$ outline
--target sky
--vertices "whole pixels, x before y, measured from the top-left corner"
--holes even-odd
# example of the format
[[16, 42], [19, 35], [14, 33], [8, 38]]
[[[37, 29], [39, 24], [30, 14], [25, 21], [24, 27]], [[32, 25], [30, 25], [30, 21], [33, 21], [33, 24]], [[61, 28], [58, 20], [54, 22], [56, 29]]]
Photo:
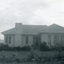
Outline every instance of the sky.
[[48, 26], [54, 23], [64, 27], [64, 0], [0, 0], [0, 39], [4, 39], [4, 37], [1, 33], [1, 32], [9, 29], [14, 27], [15, 25], [15, 23], [29, 24], [32, 25], [48, 25]]

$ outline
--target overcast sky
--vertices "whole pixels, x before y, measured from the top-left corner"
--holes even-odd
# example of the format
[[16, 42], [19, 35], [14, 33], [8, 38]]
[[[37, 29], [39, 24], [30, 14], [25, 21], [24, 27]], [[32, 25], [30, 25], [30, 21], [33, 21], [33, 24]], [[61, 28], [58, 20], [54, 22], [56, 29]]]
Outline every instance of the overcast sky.
[[[64, 0], [0, 0], [0, 33], [1, 33], [1, 32], [14, 27], [16, 22], [22, 22], [22, 24], [29, 24], [44, 25], [50, 25], [54, 23], [58, 24], [59, 25], [64, 26]], [[0, 39], [3, 39], [4, 38], [2, 34], [1, 34], [0, 35]]]

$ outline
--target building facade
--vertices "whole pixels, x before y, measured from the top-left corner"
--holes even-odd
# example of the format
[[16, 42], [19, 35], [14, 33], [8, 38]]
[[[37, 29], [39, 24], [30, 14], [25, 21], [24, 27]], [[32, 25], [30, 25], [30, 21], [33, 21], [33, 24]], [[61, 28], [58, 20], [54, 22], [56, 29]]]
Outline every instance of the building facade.
[[41, 43], [46, 42], [48, 46], [49, 45], [56, 45], [60, 43], [63, 45], [64, 45], [64, 27], [58, 26], [60, 25], [53, 24], [49, 26], [43, 25], [22, 25], [22, 23], [16, 23], [14, 28], [7, 30], [1, 33], [4, 35], [4, 39], [5, 43], [9, 45], [11, 47], [18, 47], [18, 46], [22, 47], [27, 45], [32, 46], [30, 45], [35, 45], [39, 46], [40, 44]]

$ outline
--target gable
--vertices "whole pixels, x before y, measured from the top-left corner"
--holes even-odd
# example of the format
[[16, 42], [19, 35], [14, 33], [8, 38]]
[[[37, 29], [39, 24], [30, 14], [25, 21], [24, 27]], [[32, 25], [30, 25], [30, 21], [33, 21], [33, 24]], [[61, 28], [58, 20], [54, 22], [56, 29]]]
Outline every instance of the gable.
[[56, 24], [53, 24], [49, 26], [40, 33], [64, 33], [64, 27], [60, 26]]

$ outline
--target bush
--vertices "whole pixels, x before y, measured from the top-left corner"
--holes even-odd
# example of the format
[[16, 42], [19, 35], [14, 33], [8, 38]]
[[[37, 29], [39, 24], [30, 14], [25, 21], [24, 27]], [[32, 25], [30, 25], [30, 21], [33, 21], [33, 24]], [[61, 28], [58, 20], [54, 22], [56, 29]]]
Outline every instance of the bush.
[[4, 50], [5, 51], [30, 51], [30, 46], [26, 46], [20, 47], [21, 46], [15, 47], [9, 47], [8, 45], [4, 45], [0, 47], [0, 51]]
[[49, 48], [46, 44], [46, 42], [44, 42], [40, 44], [40, 51], [48, 51], [49, 49]]
[[22, 48], [21, 46], [21, 50], [26, 51], [30, 51], [31, 50], [30, 46], [23, 46]]
[[58, 52], [64, 51], [64, 46], [62, 45], [61, 44], [61, 43], [57, 45], [53, 46], [51, 45], [50, 47], [46, 45], [46, 42], [44, 42], [40, 44], [40, 50], [43, 51], [60, 51]]
[[64, 46], [60, 46], [59, 44], [59, 46], [55, 45], [56, 46], [50, 46], [52, 47], [48, 49], [51, 51], [64, 51]]

